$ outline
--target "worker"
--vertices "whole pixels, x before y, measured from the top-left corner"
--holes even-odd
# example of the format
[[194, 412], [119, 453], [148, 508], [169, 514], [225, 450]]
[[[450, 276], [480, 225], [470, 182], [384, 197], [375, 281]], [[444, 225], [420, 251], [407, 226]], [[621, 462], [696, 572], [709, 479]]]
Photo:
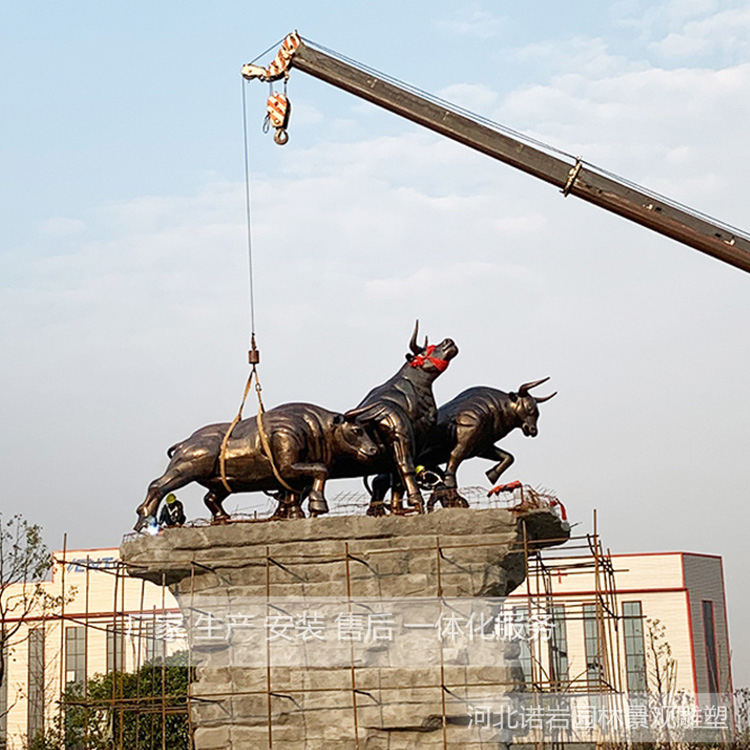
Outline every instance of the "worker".
[[165, 499], [165, 503], [162, 508], [159, 518], [159, 526], [163, 528], [178, 526], [182, 526], [186, 521], [183, 505], [176, 497], [173, 493], [169, 493]]
[[423, 489], [428, 490], [437, 490], [447, 489], [444, 480], [445, 474], [438, 466], [434, 469], [428, 469], [424, 466], [420, 465], [415, 468], [415, 474], [418, 485]]
[[444, 506], [443, 498], [448, 491], [448, 489], [444, 481], [445, 474], [438, 466], [431, 470], [419, 464], [415, 470], [415, 477], [420, 489], [432, 491], [427, 504], [427, 511], [431, 513], [439, 499]]

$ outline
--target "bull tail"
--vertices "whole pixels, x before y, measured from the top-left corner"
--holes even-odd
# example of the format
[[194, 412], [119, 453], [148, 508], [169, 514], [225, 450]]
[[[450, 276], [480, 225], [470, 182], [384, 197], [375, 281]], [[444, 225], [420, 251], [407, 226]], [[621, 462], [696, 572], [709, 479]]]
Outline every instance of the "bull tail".
[[368, 482], [368, 478], [370, 478], [366, 475], [362, 477], [364, 486], [371, 498], [373, 494], [373, 490]]
[[181, 443], [182, 442], [179, 442], [175, 444], [168, 448], [167, 453], [168, 458], [172, 458], [176, 450], [180, 447]]

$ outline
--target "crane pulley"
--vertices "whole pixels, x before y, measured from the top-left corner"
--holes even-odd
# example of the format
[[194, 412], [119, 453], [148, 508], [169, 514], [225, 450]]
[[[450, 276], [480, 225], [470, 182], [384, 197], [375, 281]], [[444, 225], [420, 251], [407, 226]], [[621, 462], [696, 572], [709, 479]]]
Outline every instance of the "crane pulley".
[[[290, 69], [295, 68], [423, 126], [556, 186], [565, 196], [573, 195], [750, 273], [750, 236], [733, 227], [706, 216], [588, 163], [476, 116], [327, 50], [323, 51], [308, 40], [303, 41], [296, 31], [285, 38], [278, 53], [267, 69], [248, 63], [240, 70], [244, 78], [265, 81], [288, 80]], [[288, 138], [289, 103], [286, 96], [283, 108], [275, 99], [273, 118], [270, 112], [271, 103], [269, 98], [269, 120], [276, 130], [274, 137], [277, 143], [284, 144]]]
[[279, 145], [283, 145], [287, 142], [289, 137], [286, 130], [291, 112], [291, 105], [286, 94], [286, 92], [282, 93], [271, 91], [267, 103], [267, 112], [266, 119], [264, 123], [264, 133], [271, 127], [275, 128], [274, 141]]
[[[269, 126], [275, 128], [274, 141], [280, 145], [284, 145], [288, 140], [288, 134], [286, 130], [291, 112], [291, 105], [286, 94], [286, 83], [289, 77], [289, 68], [294, 54], [301, 42], [296, 31], [285, 38], [277, 55], [267, 68], [250, 64], [243, 65], [242, 76], [249, 80], [256, 78], [264, 82], [268, 82], [270, 88], [267, 103], [267, 113], [264, 125], [264, 133], [268, 130]], [[273, 91], [272, 82], [284, 78], [284, 93]]]

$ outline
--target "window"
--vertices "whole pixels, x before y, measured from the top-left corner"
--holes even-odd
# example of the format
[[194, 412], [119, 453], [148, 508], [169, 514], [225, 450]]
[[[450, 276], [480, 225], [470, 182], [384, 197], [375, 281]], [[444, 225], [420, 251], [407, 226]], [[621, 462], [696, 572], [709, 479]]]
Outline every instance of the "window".
[[567, 683], [569, 679], [566, 626], [565, 617], [565, 609], [563, 605], [556, 605], [551, 608], [552, 624], [549, 641], [550, 657], [550, 663], [552, 667], [552, 680], [558, 683]]
[[33, 742], [36, 737], [44, 731], [45, 676], [45, 631], [41, 627], [30, 630], [28, 636], [28, 691], [27, 714], [27, 734], [29, 741]]
[[627, 689], [631, 693], [645, 693], [647, 689], [647, 683], [642, 606], [640, 600], [631, 602], [623, 602], [622, 607], [624, 643], [626, 666]]
[[156, 622], [146, 622], [143, 627], [142, 634], [145, 644], [146, 653], [145, 658], [146, 663], [166, 658], [166, 643], [163, 624]]
[[583, 608], [584, 636], [585, 646], [587, 683], [591, 686], [598, 686], [603, 683], [604, 677], [603, 667], [601, 659], [601, 648], [599, 622], [597, 616], [597, 608], [595, 604], [585, 604]]
[[72, 626], [66, 628], [66, 648], [65, 652], [66, 678], [66, 683], [81, 683], [85, 681], [86, 677], [86, 631], [84, 626]]
[[719, 692], [719, 684], [718, 667], [715, 636], [715, 627], [713, 602], [703, 600], [702, 607], [704, 637], [707, 665], [708, 691], [712, 696], [716, 696]]
[[124, 671], [123, 663], [125, 654], [124, 647], [123, 631], [115, 625], [109, 625], [106, 630], [107, 642], [107, 672], [118, 671]]
[[600, 623], [596, 604], [584, 604], [583, 609], [584, 639], [586, 662], [586, 678], [589, 691], [588, 700], [589, 707], [596, 717], [595, 722], [598, 726], [602, 720], [604, 704], [604, 696], [602, 692], [605, 683], [602, 656], [602, 649]]

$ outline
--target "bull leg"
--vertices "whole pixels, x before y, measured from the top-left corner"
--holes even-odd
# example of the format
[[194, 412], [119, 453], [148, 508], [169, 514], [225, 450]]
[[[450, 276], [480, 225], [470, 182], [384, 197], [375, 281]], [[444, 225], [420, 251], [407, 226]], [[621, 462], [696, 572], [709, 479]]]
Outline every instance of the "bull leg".
[[316, 478], [309, 493], [309, 498], [308, 507], [311, 515], [315, 517], [329, 512], [328, 504], [323, 493], [325, 485], [325, 479]]
[[395, 514], [400, 514], [405, 511], [402, 505], [403, 495], [403, 487], [396, 476], [391, 474], [381, 474], [374, 477], [371, 494], [371, 501], [367, 511], [367, 515], [375, 517], [381, 517], [386, 515], [386, 509], [385, 496], [390, 490], [391, 494], [390, 511]]
[[293, 519], [305, 518], [305, 514], [302, 505], [304, 498], [304, 494], [293, 493], [289, 493], [290, 497], [290, 502], [288, 508], [288, 518]]
[[457, 470], [465, 458], [467, 451], [464, 446], [459, 444], [450, 455], [447, 463], [444, 481], [445, 489], [436, 490], [434, 494], [440, 501], [442, 507], [469, 507], [468, 501], [459, 494], [457, 487]]
[[424, 513], [424, 506], [420, 490], [416, 480], [416, 472], [412, 457], [413, 453], [410, 442], [402, 437], [397, 435], [393, 441], [392, 446], [400, 477], [406, 490], [408, 504], [416, 508], [419, 513]]
[[406, 510], [403, 505], [403, 501], [405, 489], [398, 476], [394, 474], [395, 475], [391, 475], [390, 490], [391, 495], [390, 508], [390, 512], [393, 514], [402, 514], [406, 512]]
[[387, 493], [391, 485], [391, 474], [379, 474], [374, 477], [372, 485], [371, 496], [371, 500], [366, 513], [368, 516], [381, 517], [386, 515], [386, 508], [384, 500]]
[[323, 463], [296, 463], [291, 465], [292, 471], [301, 477], [312, 477], [313, 481], [312, 489], [309, 492], [309, 510], [312, 516], [318, 516], [329, 512], [329, 508], [326, 500], [324, 494], [325, 483], [328, 477], [328, 469]]
[[265, 492], [268, 496], [276, 500], [277, 504], [273, 514], [271, 515], [269, 520], [282, 520], [288, 518], [287, 511], [287, 507], [286, 492], [279, 491], [277, 492]]
[[441, 494], [441, 504], [445, 507], [469, 507], [468, 503], [458, 492], [457, 472], [460, 465], [471, 456], [476, 455], [477, 443], [481, 435], [481, 423], [477, 418], [466, 415], [457, 426], [456, 443], [451, 452], [447, 462], [444, 483], [446, 488]]
[[481, 457], [490, 460], [498, 461], [499, 462], [485, 473], [492, 485], [496, 484], [500, 476], [511, 466], [514, 461], [513, 455], [494, 445], [492, 445], [478, 454]]
[[230, 520], [230, 516], [224, 509], [222, 505], [229, 493], [223, 490], [210, 490], [204, 497], [204, 502], [212, 514], [212, 523], [225, 523]]
[[165, 495], [186, 485], [192, 481], [192, 477], [186, 477], [179, 473], [174, 473], [168, 469], [163, 476], [151, 482], [148, 488], [146, 498], [136, 510], [138, 517], [134, 530], [139, 531], [145, 527], [147, 522], [146, 519], [150, 517], [155, 517], [160, 503]]
[[306, 517], [301, 506], [302, 498], [299, 494], [284, 490], [276, 493], [275, 497], [278, 502], [276, 510], [270, 520], [284, 520], [300, 518]]
[[276, 509], [269, 520], [286, 520], [296, 518], [304, 518], [305, 514], [301, 507], [302, 499], [301, 495], [285, 490], [281, 490], [270, 495], [278, 502]]
[[404, 489], [400, 482], [395, 481], [391, 489], [391, 495], [390, 510], [392, 514], [404, 514], [406, 510], [403, 505]]
[[[169, 465], [161, 477], [154, 480], [149, 486], [146, 498], [137, 510], [139, 518], [135, 528], [139, 530], [145, 525], [147, 516], [155, 516], [160, 502], [165, 495], [195, 481], [201, 481], [213, 473], [215, 458], [211, 450], [199, 441], [197, 445], [192, 447], [178, 447], [175, 453], [170, 449], [171, 459]], [[185, 445], [188, 441], [184, 441], [181, 446]]]
[[459, 443], [450, 454], [446, 467], [444, 483], [450, 489], [456, 489], [458, 485], [457, 482], [457, 470], [470, 453], [470, 448]]

